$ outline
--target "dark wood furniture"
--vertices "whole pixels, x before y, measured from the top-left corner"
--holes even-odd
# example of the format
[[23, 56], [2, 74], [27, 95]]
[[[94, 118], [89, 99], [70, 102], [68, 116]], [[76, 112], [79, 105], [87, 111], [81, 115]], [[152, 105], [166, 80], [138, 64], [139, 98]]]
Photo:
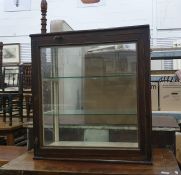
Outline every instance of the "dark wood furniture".
[[[12, 66], [10, 67], [2, 67], [3, 73], [2, 75], [3, 81], [0, 93], [0, 99], [2, 108], [1, 109], [1, 114], [3, 114], [3, 121], [6, 122], [9, 122], [9, 125], [12, 126], [13, 117], [19, 118], [19, 122], [23, 122], [23, 116], [22, 112], [23, 102], [23, 94], [21, 89], [22, 85], [21, 84], [22, 80], [21, 75], [19, 71], [19, 67], [17, 66]], [[7, 121], [7, 115], [9, 118], [9, 120]]]
[[0, 135], [6, 137], [6, 144], [9, 145], [15, 145], [15, 133], [22, 130], [23, 129], [23, 125], [18, 123], [15, 124], [15, 123], [10, 126], [9, 127], [9, 123], [4, 122], [0, 122]]
[[32, 86], [32, 75], [31, 77], [32, 71], [32, 67], [31, 63], [26, 63], [22, 64], [19, 66], [21, 75], [22, 75], [22, 86], [23, 92], [27, 92], [25, 91], [31, 92]]
[[[175, 117], [169, 116], [153, 116], [152, 119], [152, 146], [155, 148], [167, 148], [173, 151], [175, 155], [176, 148], [174, 147], [176, 147], [175, 143], [176, 143], [175, 133], [178, 132], [179, 132], [179, 127]], [[33, 149], [33, 123], [28, 123], [26, 127], [27, 127], [28, 139], [28, 150]], [[128, 137], [134, 137], [135, 133], [133, 132], [129, 132], [129, 135], [125, 136]]]
[[41, 3], [41, 16], [42, 14], [41, 23], [41, 31], [42, 35], [44, 33], [46, 33], [47, 29], [46, 30], [47, 22], [46, 16], [47, 14], [47, 1], [46, 0], [42, 0]]
[[168, 148], [174, 152], [175, 154], [176, 148], [176, 138], [175, 133], [178, 132], [179, 132], [179, 126], [175, 118], [176, 117], [168, 116], [153, 116], [152, 119], [152, 143], [153, 147], [158, 148]]
[[[4, 43], [0, 42], [0, 89], [4, 88], [3, 87], [3, 79], [2, 68], [2, 64], [3, 50], [3, 44]], [[0, 95], [0, 111], [2, 111], [3, 103], [3, 99]]]
[[[20, 122], [23, 122], [23, 118], [27, 118], [28, 122], [32, 116], [32, 110], [33, 112], [32, 103], [32, 98], [31, 77], [31, 71], [32, 67], [31, 64], [22, 64], [18, 66], [3, 66], [2, 68], [2, 72], [1, 81], [2, 79], [0, 94], [0, 103], [1, 109], [0, 107], [0, 112], [3, 116], [3, 121], [5, 122], [9, 122], [10, 125], [12, 125], [12, 119], [15, 118], [19, 118]], [[8, 116], [9, 120], [6, 120]]]
[[22, 81], [21, 86], [22, 84], [23, 101], [23, 107], [24, 111], [23, 113], [23, 117], [27, 118], [27, 122], [28, 120], [29, 122], [32, 117], [33, 110], [32, 99], [32, 67], [31, 63], [25, 63], [20, 65], [20, 72], [22, 76]]
[[9, 146], [0, 146], [0, 166], [1, 166], [8, 163], [9, 162], [14, 159], [18, 157], [22, 154], [24, 154], [27, 150], [27, 148], [25, 147]]
[[[2, 66], [2, 59], [3, 43], [0, 43], [0, 113], [3, 118], [3, 122], [8, 122], [11, 127], [12, 125], [13, 118], [19, 118], [19, 122], [23, 122], [23, 114], [28, 120], [31, 118], [32, 114], [32, 102], [31, 81], [31, 64], [21, 64], [20, 66], [16, 65], [10, 65]], [[8, 116], [8, 121], [7, 119]]]
[[79, 174], [86, 175], [109, 175], [107, 174], [116, 175], [162, 175], [166, 174], [173, 175], [177, 175], [181, 174], [180, 170], [177, 164], [175, 157], [171, 151], [167, 149], [153, 149], [153, 160], [152, 165], [134, 164], [127, 164], [129, 163], [124, 164], [109, 162], [106, 163], [88, 162], [62, 161], [44, 160], [33, 160], [33, 152], [28, 152], [18, 157], [0, 168], [0, 174], [2, 175], [6, 174], [7, 175], [21, 174], [26, 175], [32, 174], [31, 175], [39, 174], [37, 175], [63, 175], [61, 174], [68, 175], [81, 175]]
[[2, 66], [3, 52], [3, 44], [4, 43], [0, 42], [0, 89], [2, 86], [3, 81], [2, 70]]
[[[135, 26], [133, 27], [129, 27], [110, 29], [83, 31], [75, 31], [58, 33], [40, 34], [31, 35], [32, 41], [32, 64], [33, 82], [34, 126], [36, 135], [35, 140], [35, 159], [64, 159], [69, 160], [104, 161], [130, 162], [149, 163], [151, 162], [151, 130], [150, 85], [150, 77], [149, 72], [150, 68], [149, 51], [149, 26]], [[116, 142], [121, 143], [120, 139], [112, 141], [113, 146], [108, 146], [106, 145], [109, 141], [100, 146], [81, 146], [82, 141], [78, 140], [78, 146], [71, 146], [71, 144], [77, 143], [73, 141], [66, 145], [61, 145], [62, 141], [56, 146], [57, 142], [48, 143], [52, 140], [46, 140], [46, 130], [48, 125], [48, 130], [52, 130], [54, 128], [62, 127], [61, 124], [65, 127], [70, 127], [70, 122], [77, 123], [79, 128], [79, 119], [82, 120], [82, 116], [86, 118], [84, 125], [91, 124], [87, 120], [88, 116], [86, 112], [90, 108], [92, 108], [92, 114], [98, 116], [94, 109], [89, 105], [91, 100], [84, 100], [83, 104], [77, 106], [84, 106], [76, 113], [81, 117], [74, 117], [74, 112], [70, 114], [75, 118], [71, 122], [70, 115], [68, 118], [68, 124], [63, 116], [69, 114], [65, 110], [61, 113], [61, 111], [51, 110], [53, 105], [57, 106], [62, 105], [61, 101], [52, 105], [50, 100], [61, 97], [55, 94], [61, 94], [62, 90], [54, 94], [55, 89], [51, 91], [51, 88], [55, 86], [56, 83], [69, 77], [61, 77], [60, 68], [54, 70], [54, 66], [61, 66], [61, 61], [55, 62], [57, 56], [53, 57], [53, 52], [57, 49], [51, 46], [56, 46], [59, 48], [71, 48], [75, 49], [84, 48], [84, 45], [93, 47], [87, 53], [96, 53], [101, 50], [107, 48], [116, 48], [121, 53], [123, 49], [120, 48], [126, 43], [129, 48], [127, 52], [130, 51], [136, 52], [132, 58], [134, 64], [126, 69], [122, 67], [122, 57], [120, 60], [120, 67], [114, 67], [112, 71], [106, 61], [104, 69], [106, 72], [105, 74], [97, 73], [97, 69], [96, 65], [100, 65], [95, 60], [95, 75], [94, 73], [83, 74], [77, 77], [74, 74], [73, 78], [80, 78], [84, 79], [84, 76], [92, 81], [95, 79], [105, 79], [103, 82], [108, 88], [107, 94], [109, 95], [104, 98], [109, 102], [110, 97], [109, 89], [112, 89], [112, 83], [119, 92], [120, 83], [121, 79], [123, 83], [122, 74], [136, 77], [124, 83], [129, 88], [134, 86], [136, 90], [131, 91], [136, 98], [131, 102], [137, 104], [136, 109], [132, 108], [137, 112], [129, 113], [124, 112], [124, 115], [134, 115], [137, 119], [131, 124], [136, 125], [137, 139], [138, 142], [136, 147], [129, 148], [133, 144], [127, 144], [127, 147], [119, 146], [115, 147]], [[123, 108], [126, 109], [129, 105], [122, 107], [118, 102], [122, 100], [116, 97], [115, 94], [114, 90], [115, 104], [110, 107], [115, 113], [105, 113], [105, 115], [115, 117], [117, 111], [120, 112]], [[50, 118], [55, 115], [61, 118], [65, 123], [54, 122], [57, 124], [52, 127], [50, 123], [45, 123], [55, 119], [56, 117]], [[102, 105], [100, 101], [100, 109], [104, 111], [109, 107], [109, 103], [107, 105]], [[111, 84], [108, 78], [115, 76], [115, 70], [120, 79], [114, 78]], [[59, 139], [57, 129], [52, 132], [54, 133], [53, 138]], [[104, 124], [109, 127], [109, 121], [98, 122], [101, 126]], [[112, 60], [106, 57], [102, 59], [109, 59], [108, 62]], [[83, 92], [77, 92], [77, 96]], [[49, 115], [50, 120], [45, 116]], [[120, 120], [118, 123], [113, 123], [120, 125]], [[80, 66], [79, 70], [84, 68]], [[123, 115], [121, 112], [118, 116]], [[129, 42], [133, 48], [129, 46]], [[99, 88], [99, 80], [97, 86]], [[57, 111], [60, 115], [56, 115]], [[79, 102], [80, 97], [77, 97]], [[130, 85], [132, 81], [133, 86]], [[70, 51], [66, 53], [72, 53]], [[118, 83], [116, 86], [116, 80]], [[106, 128], [106, 132], [109, 132]]]

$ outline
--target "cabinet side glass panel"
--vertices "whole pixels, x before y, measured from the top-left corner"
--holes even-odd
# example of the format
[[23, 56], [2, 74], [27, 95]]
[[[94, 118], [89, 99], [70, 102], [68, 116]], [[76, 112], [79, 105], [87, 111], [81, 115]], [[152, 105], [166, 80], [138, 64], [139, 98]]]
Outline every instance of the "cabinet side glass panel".
[[105, 147], [134, 148], [139, 148], [138, 131], [137, 97], [137, 56], [136, 43], [119, 43], [117, 44], [108, 44], [81, 46], [69, 46], [45, 48], [41, 48], [41, 65], [42, 87], [42, 93], [43, 133], [43, 142], [44, 146], [52, 146], [97, 147]]

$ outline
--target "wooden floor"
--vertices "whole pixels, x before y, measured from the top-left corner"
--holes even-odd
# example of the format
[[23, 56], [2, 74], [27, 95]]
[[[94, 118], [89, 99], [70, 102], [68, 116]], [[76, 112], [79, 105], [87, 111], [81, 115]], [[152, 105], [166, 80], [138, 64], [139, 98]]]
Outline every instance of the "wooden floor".
[[153, 149], [153, 165], [130, 164], [102, 163], [80, 162], [67, 161], [39, 160], [33, 160], [33, 152], [28, 152], [18, 157], [0, 168], [0, 175], [28, 175], [66, 175], [180, 175], [181, 173], [177, 164], [175, 157], [171, 151], [167, 149]]
[[6, 144], [9, 145], [14, 145], [15, 143], [15, 132], [19, 131], [23, 129], [23, 124], [21, 123], [13, 123], [12, 127], [11, 125], [10, 127], [8, 122], [4, 123], [6, 122], [0, 122], [0, 136], [2, 136], [6, 137]]
[[27, 148], [25, 147], [7, 146], [0, 146], [0, 166], [1, 166], [16, 158], [27, 151]]

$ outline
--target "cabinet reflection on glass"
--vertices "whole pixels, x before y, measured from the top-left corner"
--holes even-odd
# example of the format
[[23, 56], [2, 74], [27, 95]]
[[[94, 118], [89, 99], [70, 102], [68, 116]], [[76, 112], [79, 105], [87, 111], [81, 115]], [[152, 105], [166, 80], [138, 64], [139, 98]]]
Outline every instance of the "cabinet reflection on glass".
[[120, 43], [116, 44], [92, 45], [78, 47], [57, 47], [41, 48], [41, 71], [42, 79], [43, 124], [44, 144], [46, 146], [65, 146], [110, 147], [133, 148], [139, 148], [138, 141], [137, 93], [137, 47], [136, 43]]

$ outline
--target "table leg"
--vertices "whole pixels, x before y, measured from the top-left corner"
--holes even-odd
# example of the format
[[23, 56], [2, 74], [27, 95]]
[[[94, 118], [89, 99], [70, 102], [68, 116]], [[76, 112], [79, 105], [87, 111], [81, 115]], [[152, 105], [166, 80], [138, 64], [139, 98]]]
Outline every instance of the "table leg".
[[26, 109], [27, 115], [27, 121], [31, 120], [30, 119], [30, 98], [32, 97], [29, 96], [25, 96]]
[[12, 112], [13, 108], [13, 101], [12, 103], [13, 98], [10, 94], [9, 96], [8, 101], [8, 105], [9, 119], [9, 126], [12, 126], [12, 114], [13, 110]]
[[4, 96], [2, 97], [3, 109], [3, 122], [6, 122], [6, 97]]
[[8, 145], [14, 145], [14, 137], [13, 132], [9, 133], [7, 135], [7, 142], [6, 140], [7, 144]]

